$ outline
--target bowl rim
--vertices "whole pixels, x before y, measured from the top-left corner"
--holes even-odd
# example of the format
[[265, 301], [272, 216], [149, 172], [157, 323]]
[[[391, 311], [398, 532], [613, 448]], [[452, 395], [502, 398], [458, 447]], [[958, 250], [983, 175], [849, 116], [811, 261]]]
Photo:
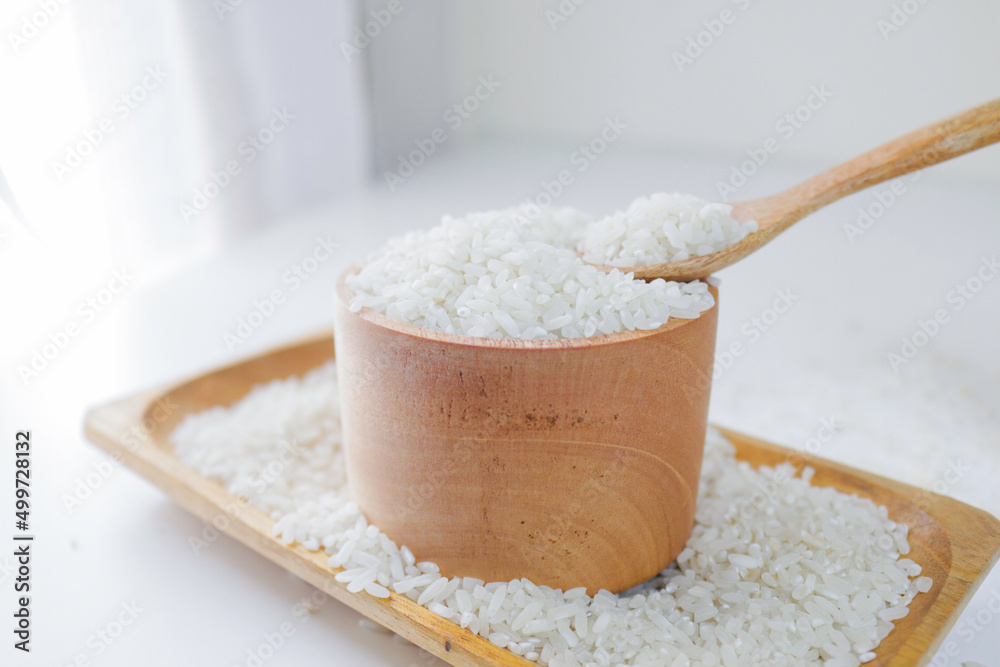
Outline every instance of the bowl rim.
[[658, 329], [625, 331], [588, 337], [530, 340], [507, 338], [490, 338], [443, 332], [419, 327], [394, 320], [368, 307], [355, 311], [350, 310], [349, 303], [354, 294], [346, 283], [347, 277], [361, 270], [359, 264], [351, 264], [338, 277], [335, 289], [335, 297], [344, 312], [361, 318], [383, 328], [417, 338], [469, 347], [500, 349], [542, 350], [549, 349], [578, 349], [627, 342], [664, 334], [680, 329], [686, 326], [692, 326], [706, 314], [718, 308], [719, 299], [718, 288], [704, 279], [714, 300], [713, 306], [693, 319], [671, 318]]

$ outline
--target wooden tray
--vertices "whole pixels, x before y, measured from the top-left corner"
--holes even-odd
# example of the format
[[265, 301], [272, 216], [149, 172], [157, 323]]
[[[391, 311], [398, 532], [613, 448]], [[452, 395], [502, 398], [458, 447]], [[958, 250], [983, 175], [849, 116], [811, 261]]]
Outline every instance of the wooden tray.
[[[332, 358], [335, 350], [329, 333], [260, 355], [169, 388], [144, 392], [91, 410], [85, 422], [86, 435], [95, 443], [158, 486], [188, 511], [203, 519], [323, 591], [451, 664], [520, 666], [534, 665], [435, 615], [404, 596], [393, 594], [387, 600], [347, 592], [346, 585], [336, 581], [325, 554], [285, 545], [271, 535], [273, 520], [228, 493], [223, 487], [186, 467], [174, 456], [166, 437], [187, 414], [216, 405], [229, 405], [243, 397], [254, 384], [304, 373]], [[923, 566], [923, 573], [935, 580], [931, 592], [915, 597], [908, 616], [896, 622], [895, 628], [877, 649], [878, 658], [868, 665], [914, 666], [926, 664], [1000, 554], [1000, 521], [985, 512], [950, 498], [814, 457], [808, 463], [817, 471], [812, 482], [869, 498], [887, 507], [892, 518], [910, 525], [911, 558]], [[731, 431], [722, 430], [737, 448], [737, 457], [754, 465], [772, 465], [786, 460], [802, 463], [801, 457], [787, 449]]]

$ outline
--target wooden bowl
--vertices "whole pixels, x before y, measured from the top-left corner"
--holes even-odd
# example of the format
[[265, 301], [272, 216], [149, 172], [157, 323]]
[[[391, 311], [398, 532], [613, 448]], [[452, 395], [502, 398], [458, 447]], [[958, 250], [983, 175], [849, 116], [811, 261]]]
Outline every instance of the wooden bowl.
[[661, 328], [588, 338], [539, 341], [481, 338], [436, 332], [393, 321], [367, 308], [352, 314], [347, 306], [353, 294], [344, 282], [352, 266], [338, 279], [335, 324], [346, 465], [352, 495], [368, 519], [423, 560], [437, 562], [443, 573], [500, 582], [522, 577], [556, 588], [586, 587], [591, 594], [602, 588], [616, 593], [643, 582], [669, 565], [684, 546], [692, 529], [706, 426], [717, 323], [717, 305], [692, 320], [673, 319]]

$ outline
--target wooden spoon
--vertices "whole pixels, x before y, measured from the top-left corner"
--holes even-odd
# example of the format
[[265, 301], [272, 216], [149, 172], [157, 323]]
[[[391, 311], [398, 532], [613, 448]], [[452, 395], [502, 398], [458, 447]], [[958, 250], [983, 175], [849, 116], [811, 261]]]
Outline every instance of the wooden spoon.
[[[793, 224], [811, 213], [841, 198], [885, 181], [950, 159], [1000, 141], [1000, 98], [907, 134], [780, 193], [765, 198], [733, 203], [732, 217], [742, 222], [756, 219], [760, 229], [733, 245], [713, 253], [667, 263], [624, 268], [618, 267], [621, 271], [634, 272], [636, 278], [686, 281], [705, 277], [732, 264], [760, 248]], [[614, 267], [600, 266], [605, 272]]]

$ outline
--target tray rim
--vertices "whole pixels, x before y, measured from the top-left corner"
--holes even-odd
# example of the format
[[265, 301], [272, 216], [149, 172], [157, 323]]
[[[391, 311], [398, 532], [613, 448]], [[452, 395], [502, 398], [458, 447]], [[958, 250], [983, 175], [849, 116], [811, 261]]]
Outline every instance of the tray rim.
[[[224, 487], [183, 465], [163, 442], [166, 434], [127, 439], [122, 435], [144, 421], [155, 405], [171, 394], [202, 381], [282, 353], [290, 353], [308, 346], [329, 343], [329, 358], [333, 359], [333, 335], [329, 330], [274, 347], [186, 379], [135, 393], [91, 408], [85, 417], [84, 432], [90, 441], [158, 487], [182, 507], [209, 524], [225, 515], [220, 530], [329, 595], [453, 665], [537, 666], [436, 615], [402, 595], [392, 592], [388, 600], [347, 592], [346, 585], [336, 581], [323, 551], [311, 552], [296, 544], [289, 547], [270, 534], [274, 520], [226, 491]], [[932, 507], [918, 506], [941, 527], [976, 524], [982, 531], [979, 540], [949, 541], [951, 556], [947, 578], [920, 622], [909, 631], [915, 642], [905, 641], [892, 656], [881, 655], [868, 665], [926, 666], [1000, 555], [1000, 520], [985, 511], [952, 498], [816, 456], [808, 455], [808, 464], [818, 469], [817, 482], [853, 480], [860, 488], [878, 486], [911, 502], [919, 495]], [[751, 450], [766, 460], [755, 466], [785, 460], [799, 452], [725, 427], [716, 427], [737, 447], [737, 460]], [[941, 517], [948, 512], [955, 513], [953, 518]], [[795, 466], [801, 470], [805, 460]]]

